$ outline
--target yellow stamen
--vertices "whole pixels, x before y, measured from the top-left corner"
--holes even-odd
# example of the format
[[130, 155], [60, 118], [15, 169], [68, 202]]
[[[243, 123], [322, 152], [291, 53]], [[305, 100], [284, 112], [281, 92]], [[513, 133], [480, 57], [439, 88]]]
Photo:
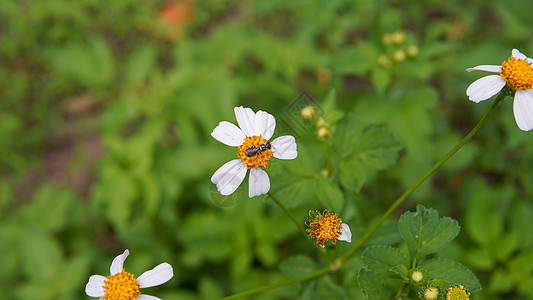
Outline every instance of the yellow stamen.
[[450, 287], [446, 294], [446, 300], [470, 300], [469, 295], [470, 297], [470, 293], [461, 285], [458, 286]]
[[126, 272], [124, 269], [123, 271], [114, 275], [110, 275], [106, 277], [107, 279], [104, 286], [105, 292], [103, 299], [108, 300], [132, 300], [136, 298], [140, 293], [139, 288], [139, 284], [133, 274]]
[[338, 218], [338, 214], [331, 214], [326, 212], [323, 215], [319, 213], [313, 220], [307, 219], [308, 226], [311, 227], [307, 231], [311, 236], [317, 238], [317, 243], [323, 248], [326, 241], [331, 241], [336, 245], [337, 238], [341, 236], [342, 220]]
[[253, 167], [264, 168], [269, 164], [270, 160], [273, 156], [273, 153], [271, 149], [267, 149], [264, 151], [257, 151], [251, 156], [246, 156], [246, 150], [252, 147], [258, 148], [261, 144], [266, 145], [268, 141], [260, 136], [250, 136], [245, 138], [243, 144], [240, 145], [238, 149], [238, 155], [243, 163], [247, 165], [248, 169]]
[[508, 60], [502, 63], [501, 68], [500, 74], [506, 81], [514, 90], [525, 90], [533, 88], [533, 69], [530, 62], [524, 59], [518, 59], [514, 57], [510, 57]]

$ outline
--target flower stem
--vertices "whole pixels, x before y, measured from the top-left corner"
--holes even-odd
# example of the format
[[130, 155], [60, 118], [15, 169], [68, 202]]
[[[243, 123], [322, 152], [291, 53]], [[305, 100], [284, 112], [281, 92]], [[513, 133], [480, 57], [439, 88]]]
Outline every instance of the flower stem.
[[302, 225], [290, 211], [285, 207], [281, 201], [269, 191], [268, 195], [287, 215], [298, 228], [310, 243], [317, 247], [317, 250], [323, 255], [326, 260], [331, 262], [331, 259], [328, 254], [326, 250], [320, 247], [316, 243], [309, 239], [308, 238], [308, 234], [304, 227]]
[[330, 150], [330, 146], [328, 141], [326, 140], [324, 140], [324, 151], [325, 161], [327, 173], [328, 179], [332, 174], [332, 167]]
[[[503, 91], [501, 91], [491, 105], [489, 109], [482, 118], [470, 132], [451, 150], [423, 175], [406, 191], [398, 198], [380, 218], [352, 247], [333, 263], [326, 267], [308, 275], [301, 277], [268, 285], [260, 287], [236, 294], [223, 298], [225, 300], [238, 298], [268, 290], [309, 280], [313, 279], [339, 269], [346, 260], [360, 247], [366, 242], [395, 209], [414, 191], [441, 166], [468, 142], [481, 128], [492, 114], [497, 106], [508, 94]], [[269, 192], [268, 194], [289, 216], [298, 227], [303, 230], [302, 226], [292, 215], [278, 199]], [[326, 148], [326, 156], [329, 157], [329, 144]]]
[[221, 298], [221, 300], [225, 300], [234, 299], [258, 293], [267, 290], [274, 289], [280, 287], [297, 283], [313, 279], [321, 276], [330, 272], [333, 269], [330, 267], [326, 267], [308, 275], [301, 277], [268, 285], [252, 289], [247, 291], [232, 295], [227, 297]]
[[347, 251], [344, 254], [341, 258], [341, 262], [346, 261], [361, 245], [367, 241], [397, 207], [404, 202], [407, 197], [413, 192], [427, 179], [441, 166], [459, 150], [477, 133], [490, 117], [499, 103], [508, 95], [502, 91], [498, 95], [491, 105], [489, 109], [482, 118], [470, 132], [452, 149], [445, 155], [413, 184], [410, 188], [403, 193], [388, 209], [370, 229]]

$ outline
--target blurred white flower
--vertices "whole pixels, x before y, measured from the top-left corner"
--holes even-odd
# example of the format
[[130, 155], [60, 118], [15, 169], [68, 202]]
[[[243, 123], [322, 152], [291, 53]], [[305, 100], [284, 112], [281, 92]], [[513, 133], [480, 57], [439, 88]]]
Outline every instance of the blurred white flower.
[[474, 70], [488, 71], [487, 72], [499, 73], [499, 75], [489, 75], [481, 78], [475, 81], [467, 88], [466, 93], [470, 100], [477, 103], [488, 99], [497, 94], [507, 85], [515, 92], [513, 106], [513, 110], [516, 122], [520, 129], [526, 131], [533, 129], [533, 69], [532, 67], [533, 59], [527, 57], [518, 50], [513, 48], [511, 57], [500, 65], [481, 65], [466, 69], [469, 73]]
[[156, 300], [160, 298], [148, 295], [141, 295], [139, 289], [160, 285], [170, 280], [173, 276], [173, 269], [171, 265], [167, 263], [162, 263], [150, 270], [145, 272], [136, 279], [132, 274], [127, 272], [122, 268], [125, 260], [129, 254], [129, 250], [125, 250], [123, 254], [118, 255], [113, 261], [110, 268], [110, 275], [106, 277], [99, 275], [91, 275], [85, 289], [87, 295], [91, 297], [99, 297], [100, 299], [111, 300]]
[[267, 173], [263, 170], [269, 163], [272, 157], [280, 159], [293, 159], [297, 157], [297, 146], [294, 137], [289, 135], [281, 136], [269, 142], [274, 132], [276, 123], [275, 118], [271, 115], [263, 111], [259, 111], [255, 113], [249, 108], [244, 108], [241, 106], [234, 109], [237, 122], [239, 127], [229, 122], [225, 121], [220, 122], [211, 134], [217, 140], [229, 146], [238, 147], [238, 158], [230, 161], [220, 167], [212, 176], [211, 181], [216, 185], [219, 192], [223, 195], [230, 195], [240, 186], [246, 175], [247, 169], [250, 169], [249, 184], [249, 198], [267, 193], [270, 188], [270, 181]]

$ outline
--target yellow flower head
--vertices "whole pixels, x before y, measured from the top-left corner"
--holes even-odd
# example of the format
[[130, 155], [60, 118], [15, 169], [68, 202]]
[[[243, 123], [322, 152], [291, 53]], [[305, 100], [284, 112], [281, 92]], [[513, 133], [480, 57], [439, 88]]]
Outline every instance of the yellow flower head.
[[445, 299], [448, 300], [470, 300], [470, 293], [461, 285], [456, 286], [450, 287], [446, 293]]
[[325, 242], [329, 240], [335, 245], [337, 240], [341, 240], [351, 242], [351, 233], [348, 225], [342, 223], [342, 220], [338, 216], [338, 214], [330, 214], [326, 209], [322, 212], [316, 211], [309, 211], [309, 217], [306, 221], [307, 231], [309, 234], [310, 238], [316, 238], [319, 245], [323, 248], [325, 247]]

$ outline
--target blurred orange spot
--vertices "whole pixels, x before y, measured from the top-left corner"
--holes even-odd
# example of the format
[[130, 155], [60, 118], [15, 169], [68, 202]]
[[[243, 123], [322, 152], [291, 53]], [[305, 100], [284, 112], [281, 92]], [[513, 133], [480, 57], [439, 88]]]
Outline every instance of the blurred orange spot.
[[168, 2], [161, 7], [159, 11], [160, 18], [170, 25], [183, 25], [187, 24], [192, 20], [194, 13], [194, 4], [192, 1], [184, 0], [174, 1]]

